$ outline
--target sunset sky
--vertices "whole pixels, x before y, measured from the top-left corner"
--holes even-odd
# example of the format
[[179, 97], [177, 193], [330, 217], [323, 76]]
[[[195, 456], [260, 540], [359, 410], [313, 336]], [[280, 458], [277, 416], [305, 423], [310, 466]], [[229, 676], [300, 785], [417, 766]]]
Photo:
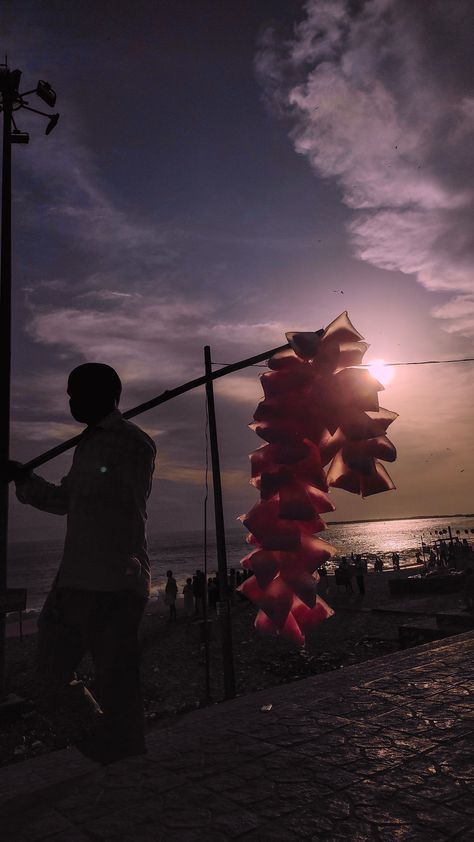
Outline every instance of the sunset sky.
[[[1, 47], [11, 66], [23, 70], [22, 90], [33, 89], [38, 79], [47, 79], [58, 93], [59, 124], [47, 138], [43, 119], [20, 111], [16, 123], [31, 134], [30, 146], [13, 146], [14, 231], [13, 396], [12, 456], [25, 461], [81, 430], [70, 418], [65, 390], [68, 372], [83, 361], [104, 361], [117, 369], [124, 383], [122, 410], [203, 373], [203, 345], [210, 344], [215, 363], [229, 363], [284, 343], [286, 330], [318, 330], [345, 310], [371, 346], [365, 358], [399, 362], [474, 357], [474, 255], [473, 212], [474, 88], [472, 72], [473, 3], [469, 0], [418, 2], [411, 0], [308, 0], [226, 0], [83, 0], [76, 2], [3, 0], [0, 12]], [[389, 432], [400, 454], [389, 470], [398, 489], [363, 501], [344, 492], [334, 492], [335, 520], [473, 512], [474, 451], [472, 429], [474, 388], [473, 363], [399, 367], [380, 404], [401, 414]], [[150, 533], [200, 527], [202, 519], [205, 410], [204, 393], [200, 389], [136, 419], [155, 439], [159, 454], [149, 513]], [[261, 393], [256, 367], [215, 384], [227, 526], [258, 499], [249, 483], [248, 453], [262, 443], [247, 427]], [[60, 519], [27, 509], [12, 500], [11, 539], [55, 537], [65, 527]], [[56, 482], [69, 468], [71, 453], [52, 461], [40, 473]], [[43, 107], [33, 94], [31, 106]]]

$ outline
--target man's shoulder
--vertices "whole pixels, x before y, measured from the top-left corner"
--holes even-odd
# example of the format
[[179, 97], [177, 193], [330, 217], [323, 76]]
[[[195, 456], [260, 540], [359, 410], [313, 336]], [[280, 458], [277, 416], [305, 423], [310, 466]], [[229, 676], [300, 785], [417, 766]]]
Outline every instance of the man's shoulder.
[[113, 428], [127, 444], [127, 446], [138, 451], [147, 452], [151, 455], [156, 455], [156, 446], [152, 438], [142, 429], [137, 425], [127, 419], [122, 417], [117, 424]]

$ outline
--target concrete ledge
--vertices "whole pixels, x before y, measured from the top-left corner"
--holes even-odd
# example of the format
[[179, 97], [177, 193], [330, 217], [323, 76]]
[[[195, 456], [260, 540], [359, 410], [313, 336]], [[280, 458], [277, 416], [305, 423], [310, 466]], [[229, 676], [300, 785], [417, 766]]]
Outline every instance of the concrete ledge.
[[447, 575], [440, 575], [416, 576], [389, 580], [389, 587], [390, 593], [394, 596], [399, 596], [425, 594], [438, 594], [453, 593], [463, 589], [465, 584], [465, 574], [460, 572]]

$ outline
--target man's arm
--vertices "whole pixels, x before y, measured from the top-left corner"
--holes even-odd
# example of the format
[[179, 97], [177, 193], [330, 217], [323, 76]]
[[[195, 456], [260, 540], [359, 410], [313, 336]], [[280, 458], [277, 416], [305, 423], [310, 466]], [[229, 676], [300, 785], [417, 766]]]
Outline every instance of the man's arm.
[[133, 500], [140, 510], [144, 510], [146, 506], [146, 501], [150, 495], [155, 464], [156, 450], [154, 443], [144, 443], [140, 442], [134, 447], [125, 451], [119, 465], [119, 487], [121, 496], [126, 506]]
[[69, 492], [68, 475], [61, 480], [60, 485], [56, 485], [47, 481], [38, 475], [32, 473], [25, 477], [21, 476], [15, 479], [16, 491], [16, 495], [19, 501], [24, 504], [29, 504], [43, 511], [54, 514], [63, 515], [68, 512], [69, 504]]

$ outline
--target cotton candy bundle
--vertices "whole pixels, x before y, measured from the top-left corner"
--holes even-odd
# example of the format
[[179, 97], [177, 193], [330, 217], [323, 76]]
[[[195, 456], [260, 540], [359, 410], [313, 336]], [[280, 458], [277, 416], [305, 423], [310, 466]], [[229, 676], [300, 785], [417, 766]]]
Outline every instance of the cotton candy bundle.
[[395, 488], [380, 460], [391, 462], [396, 458], [395, 448], [384, 433], [398, 414], [379, 408], [378, 392], [384, 388], [366, 369], [358, 368], [368, 347], [344, 312], [324, 330], [313, 333], [287, 333], [289, 349], [274, 355], [268, 362], [269, 371], [260, 376], [265, 398], [258, 404], [251, 427], [265, 443], [251, 455], [251, 483], [260, 491], [260, 500], [241, 520], [249, 532], [247, 540], [255, 549], [240, 562], [254, 574], [239, 587], [242, 593], [259, 607], [255, 627], [263, 633], [281, 635], [300, 645], [304, 645], [306, 633], [335, 612], [317, 595], [318, 568], [335, 553], [335, 549], [316, 535], [326, 529], [321, 515], [335, 509], [328, 495], [328, 485], [365, 496]]

